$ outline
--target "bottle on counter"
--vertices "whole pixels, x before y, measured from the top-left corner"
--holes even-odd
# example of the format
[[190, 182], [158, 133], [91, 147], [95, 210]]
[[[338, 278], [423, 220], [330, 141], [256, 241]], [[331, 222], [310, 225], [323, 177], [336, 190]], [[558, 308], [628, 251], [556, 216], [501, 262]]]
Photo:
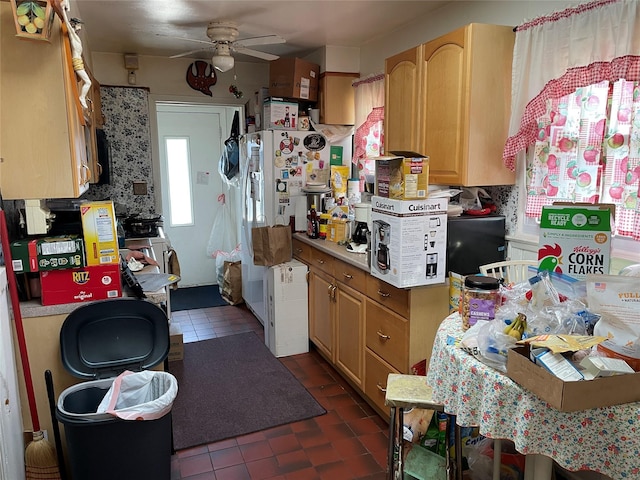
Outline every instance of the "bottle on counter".
[[323, 213], [320, 215], [319, 226], [319, 238], [322, 239], [327, 239], [328, 222], [331, 217], [331, 215], [327, 213]]
[[319, 238], [319, 218], [317, 213], [315, 204], [312, 204], [309, 213], [308, 217], [307, 232], [308, 237], [315, 239]]

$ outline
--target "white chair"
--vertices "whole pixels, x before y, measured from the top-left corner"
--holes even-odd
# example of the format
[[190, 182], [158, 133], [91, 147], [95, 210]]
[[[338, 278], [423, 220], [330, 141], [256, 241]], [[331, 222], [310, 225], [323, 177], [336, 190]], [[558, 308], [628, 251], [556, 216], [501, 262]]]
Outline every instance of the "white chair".
[[503, 279], [507, 283], [520, 283], [525, 281], [531, 276], [529, 272], [529, 267], [537, 267], [537, 262], [533, 260], [507, 260], [505, 261], [497, 262], [483, 265], [479, 267], [480, 273], [484, 275]]

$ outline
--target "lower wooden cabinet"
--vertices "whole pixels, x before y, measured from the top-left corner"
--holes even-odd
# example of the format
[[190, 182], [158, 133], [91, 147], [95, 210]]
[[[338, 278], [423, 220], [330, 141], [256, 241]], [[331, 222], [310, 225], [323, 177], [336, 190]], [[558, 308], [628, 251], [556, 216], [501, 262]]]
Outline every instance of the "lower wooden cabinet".
[[389, 410], [384, 404], [386, 380], [389, 373], [410, 373], [413, 365], [424, 359], [429, 360], [436, 332], [440, 323], [449, 313], [449, 298], [448, 285], [444, 284], [408, 289], [399, 289], [369, 275], [367, 271], [343, 261], [320, 248], [293, 238], [293, 256], [309, 265], [309, 327], [310, 339], [319, 351], [368, 402], [380, 415], [389, 416]]

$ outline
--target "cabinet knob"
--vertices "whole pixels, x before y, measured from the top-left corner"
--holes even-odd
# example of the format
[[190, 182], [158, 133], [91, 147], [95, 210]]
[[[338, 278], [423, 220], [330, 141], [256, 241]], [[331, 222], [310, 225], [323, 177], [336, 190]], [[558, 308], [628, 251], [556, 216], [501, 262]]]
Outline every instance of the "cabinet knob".
[[303, 249], [300, 248], [296, 248], [295, 252], [296, 250], [296, 254], [297, 253], [299, 254], [303, 252]]
[[380, 392], [385, 393], [386, 393], [387, 390], [385, 386], [383, 386], [379, 383], [377, 383], [376, 386]]
[[326, 262], [325, 261], [321, 259], [317, 259], [317, 262], [322, 265]]
[[349, 279], [347, 280], [351, 280], [353, 277], [352, 275], [345, 273], [343, 273], [344, 278]]
[[377, 334], [380, 338], [381, 339], [385, 341], [390, 340], [391, 338], [390, 336], [385, 334], [380, 331], [377, 331]]
[[389, 298], [391, 294], [386, 292], [384, 292], [378, 289], [377, 293], [382, 297], [387, 298], [388, 296]]

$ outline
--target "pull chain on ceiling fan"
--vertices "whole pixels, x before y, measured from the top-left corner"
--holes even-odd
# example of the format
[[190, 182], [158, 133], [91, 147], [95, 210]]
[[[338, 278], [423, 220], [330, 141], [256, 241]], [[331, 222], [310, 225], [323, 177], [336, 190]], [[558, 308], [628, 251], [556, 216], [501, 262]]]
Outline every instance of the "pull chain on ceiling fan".
[[272, 35], [253, 37], [237, 40], [239, 34], [237, 24], [231, 21], [213, 21], [208, 24], [206, 32], [211, 41], [179, 37], [180, 39], [204, 44], [208, 45], [172, 56], [170, 58], [184, 57], [197, 52], [209, 49], [213, 49], [213, 54], [211, 62], [214, 67], [221, 72], [227, 72], [233, 68], [235, 62], [232, 52], [236, 52], [270, 61], [280, 58], [279, 56], [256, 50], [247, 48], [249, 46], [277, 44], [285, 43], [285, 39], [277, 35]]

